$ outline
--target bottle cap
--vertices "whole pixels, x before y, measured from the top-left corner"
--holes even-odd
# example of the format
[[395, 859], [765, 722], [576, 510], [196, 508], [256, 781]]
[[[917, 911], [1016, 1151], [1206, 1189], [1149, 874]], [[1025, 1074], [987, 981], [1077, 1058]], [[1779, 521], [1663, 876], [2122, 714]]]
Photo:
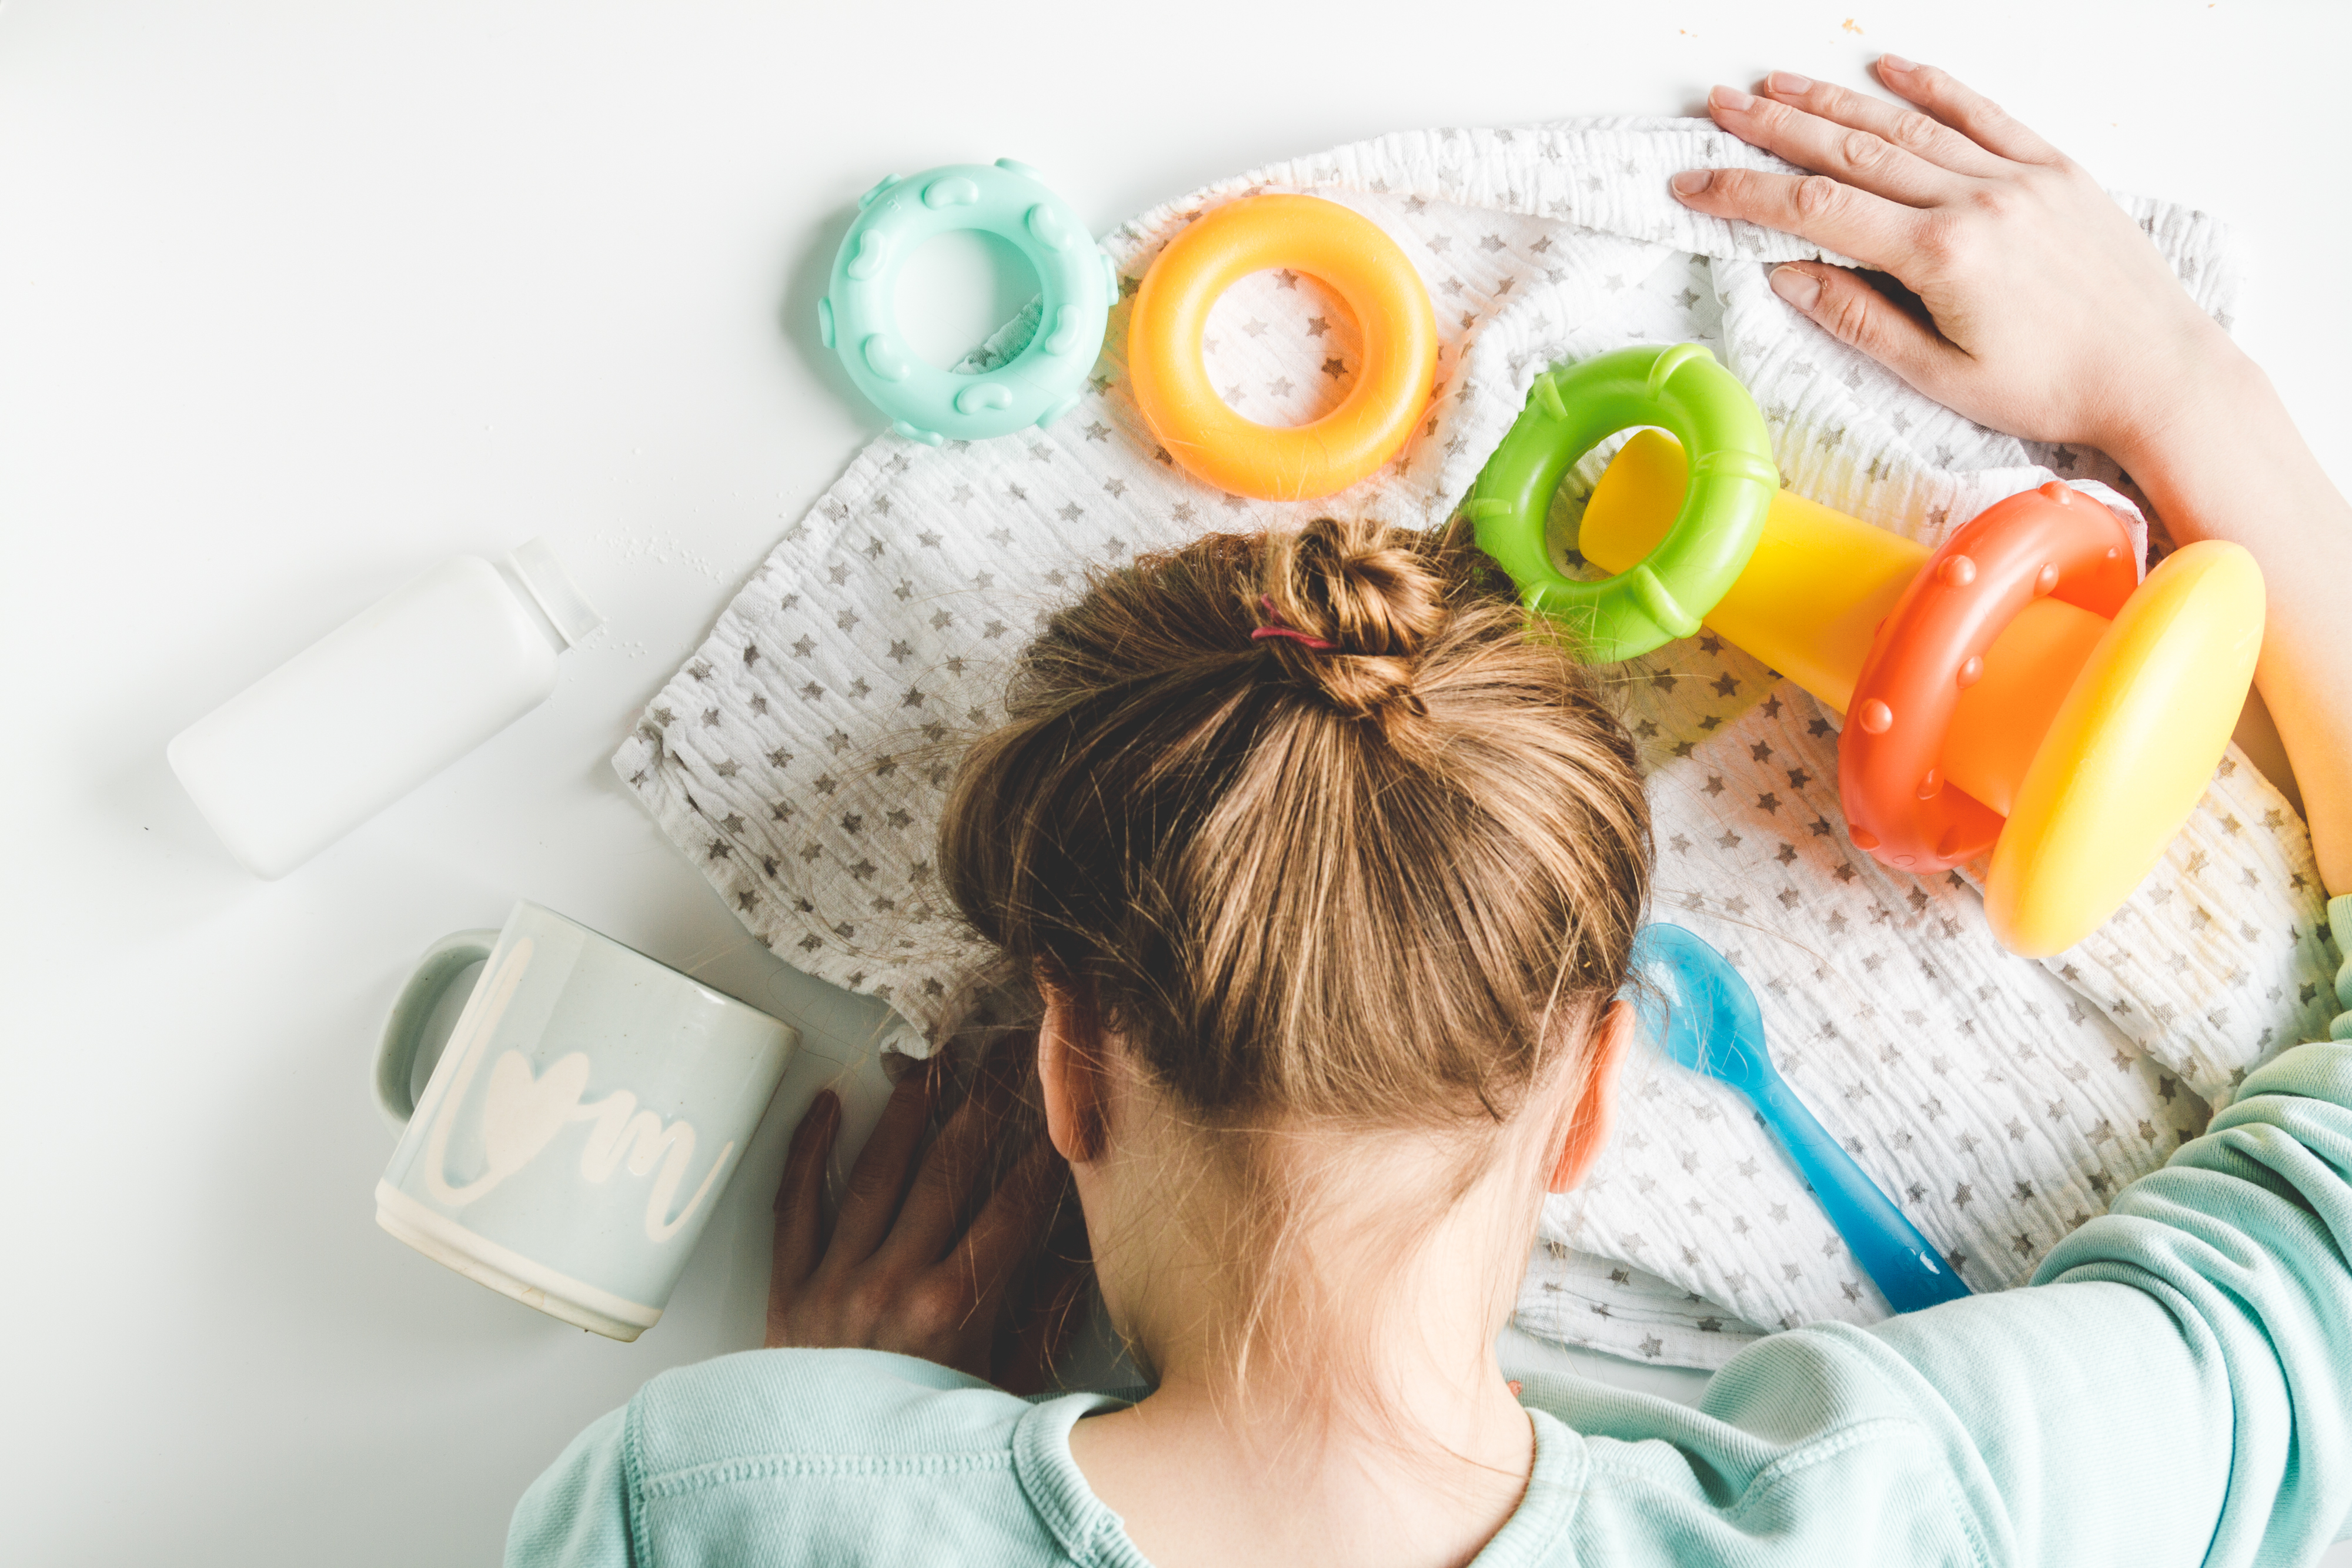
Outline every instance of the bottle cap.
[[604, 618], [586, 600], [544, 538], [534, 538], [515, 548], [506, 561], [568, 647], [577, 645], [604, 623]]

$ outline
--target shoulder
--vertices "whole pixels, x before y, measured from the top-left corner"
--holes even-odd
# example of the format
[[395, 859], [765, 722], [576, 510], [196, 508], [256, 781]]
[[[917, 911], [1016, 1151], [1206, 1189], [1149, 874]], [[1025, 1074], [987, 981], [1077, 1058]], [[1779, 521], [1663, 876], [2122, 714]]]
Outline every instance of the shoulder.
[[1738, 1451], [1737, 1473], [1751, 1476], [1791, 1449], [1830, 1438], [1860, 1424], [1913, 1419], [1920, 1413], [1906, 1369], [1867, 1333], [1843, 1324], [1826, 1323], [1764, 1337], [1739, 1353], [1711, 1376], [1695, 1405], [1591, 1379], [1572, 1364], [1531, 1362], [1507, 1366], [1507, 1375], [1522, 1383], [1521, 1403], [1539, 1408], [1604, 1445], [1656, 1444], [1687, 1448], [1696, 1437]]
[[1668, 1561], [1714, 1560], [1820, 1565], [1896, 1559], [1984, 1561], [1994, 1554], [1953, 1444], [1932, 1411], [1933, 1398], [1908, 1368], [1865, 1333], [1839, 1325], [1822, 1325], [1762, 1340], [1717, 1372], [1696, 1407], [1559, 1373], [1522, 1372], [1522, 1403], [1557, 1420], [1559, 1439], [1580, 1448], [1582, 1465], [1573, 1531], [1582, 1546]]
[[971, 1376], [916, 1358], [867, 1350], [783, 1349], [739, 1353], [665, 1373], [646, 1383], [630, 1406], [630, 1434], [640, 1480], [648, 1484], [663, 1474], [751, 1459], [791, 1461], [810, 1472], [847, 1464], [887, 1468], [892, 1460], [1008, 1455], [1013, 1429], [1033, 1405]]
[[1032, 1496], [1035, 1450], [1105, 1396], [1076, 1394], [1034, 1404], [950, 1370], [908, 1357], [857, 1350], [779, 1350], [738, 1354], [659, 1375], [625, 1408], [592, 1427], [524, 1499], [509, 1539], [509, 1562], [538, 1568], [617, 1568], [621, 1564], [829, 1564], [923, 1563], [1048, 1563], [1065, 1560], [1055, 1531]]

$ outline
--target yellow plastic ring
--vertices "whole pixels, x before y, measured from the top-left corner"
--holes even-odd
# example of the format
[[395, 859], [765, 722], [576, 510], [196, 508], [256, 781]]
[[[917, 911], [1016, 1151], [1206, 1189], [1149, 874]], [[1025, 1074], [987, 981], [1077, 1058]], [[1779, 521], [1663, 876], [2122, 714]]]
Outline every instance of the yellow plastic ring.
[[[1131, 389], [1149, 425], [1173, 460], [1201, 478], [1231, 493], [1281, 501], [1335, 494], [1369, 476], [1400, 452], [1429, 402], [1438, 340], [1427, 287], [1402, 249], [1372, 222], [1337, 203], [1286, 193], [1241, 198], [1202, 217], [1164, 247], [1140, 284], [1130, 319], [1128, 353]], [[1224, 291], [1245, 275], [1280, 267], [1316, 277], [1340, 295], [1360, 329], [1362, 361], [1353, 388], [1337, 409], [1307, 425], [1286, 428], [1262, 425], [1234, 412], [1210, 382], [1202, 339], [1213, 307]]]

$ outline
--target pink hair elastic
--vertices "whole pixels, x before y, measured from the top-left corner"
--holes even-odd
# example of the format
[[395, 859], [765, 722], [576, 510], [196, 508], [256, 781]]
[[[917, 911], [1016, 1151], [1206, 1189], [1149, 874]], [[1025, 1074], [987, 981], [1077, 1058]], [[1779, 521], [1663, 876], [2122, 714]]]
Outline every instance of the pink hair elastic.
[[1255, 628], [1251, 634], [1253, 641], [1273, 638], [1284, 638], [1292, 640], [1315, 652], [1335, 652], [1338, 644], [1286, 625], [1269, 596], [1261, 594], [1260, 603], [1268, 622]]

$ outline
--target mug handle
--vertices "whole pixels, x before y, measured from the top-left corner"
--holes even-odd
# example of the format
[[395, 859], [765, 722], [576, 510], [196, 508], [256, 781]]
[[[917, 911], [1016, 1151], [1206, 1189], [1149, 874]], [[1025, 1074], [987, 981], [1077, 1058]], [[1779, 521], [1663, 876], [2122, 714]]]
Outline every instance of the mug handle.
[[450, 934], [434, 944], [422, 955], [388, 1012], [381, 1034], [373, 1069], [373, 1092], [376, 1102], [396, 1136], [404, 1131], [415, 1110], [411, 1081], [422, 1030], [453, 981], [469, 966], [488, 959], [502, 933], [494, 929], [473, 929]]

